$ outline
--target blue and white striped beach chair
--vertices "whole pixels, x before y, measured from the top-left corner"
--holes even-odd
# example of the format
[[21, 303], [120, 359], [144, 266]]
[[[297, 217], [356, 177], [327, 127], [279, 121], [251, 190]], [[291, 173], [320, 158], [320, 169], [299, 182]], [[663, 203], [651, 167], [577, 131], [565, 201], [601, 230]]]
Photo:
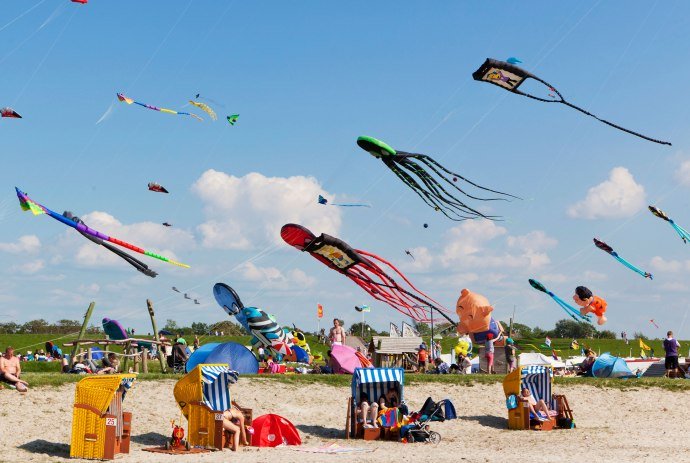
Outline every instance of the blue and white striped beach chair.
[[352, 376], [351, 391], [352, 395], [348, 402], [348, 412], [347, 433], [348, 438], [359, 438], [363, 431], [363, 424], [358, 422], [355, 411], [360, 403], [362, 394], [366, 394], [371, 402], [376, 402], [381, 396], [386, 394], [390, 388], [396, 389], [401, 403], [404, 399], [404, 370], [401, 368], [356, 368]]

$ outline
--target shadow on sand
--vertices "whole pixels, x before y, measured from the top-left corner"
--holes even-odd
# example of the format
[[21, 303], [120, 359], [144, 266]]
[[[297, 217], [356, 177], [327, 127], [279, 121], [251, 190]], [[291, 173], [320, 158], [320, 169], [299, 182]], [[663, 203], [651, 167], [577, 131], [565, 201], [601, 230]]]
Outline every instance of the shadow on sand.
[[481, 415], [477, 416], [458, 416], [458, 419], [469, 421], [475, 421], [484, 426], [493, 428], [498, 429], [507, 429], [507, 419], [503, 417], [488, 415]]
[[32, 453], [42, 454], [46, 454], [52, 457], [56, 457], [69, 458], [70, 448], [69, 444], [50, 442], [42, 439], [38, 439], [18, 446], [18, 448], [25, 450]]
[[310, 434], [318, 437], [325, 438], [345, 438], [345, 430], [320, 426], [306, 425], [296, 425], [296, 428], [302, 432]]

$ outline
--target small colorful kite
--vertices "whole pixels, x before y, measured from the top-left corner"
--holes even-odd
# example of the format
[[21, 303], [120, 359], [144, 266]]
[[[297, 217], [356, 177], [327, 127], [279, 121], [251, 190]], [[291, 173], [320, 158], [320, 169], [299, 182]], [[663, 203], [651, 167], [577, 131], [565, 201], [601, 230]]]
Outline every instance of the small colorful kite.
[[651, 273], [643, 271], [626, 260], [619, 256], [617, 252], [613, 250], [613, 248], [604, 242], [594, 238], [593, 240], [596, 247], [611, 255], [622, 264], [637, 273], [646, 278], [653, 279], [653, 277]]
[[74, 3], [87, 4], [88, 2], [88, 0], [70, 0]]
[[679, 226], [662, 211], [654, 206], [648, 206], [649, 210], [656, 216], [670, 223], [670, 224], [674, 229], [683, 241], [686, 245], [690, 237], [690, 232]]
[[659, 327], [655, 321], [654, 319], [650, 319], [650, 322], [658, 329]]
[[335, 203], [329, 204], [327, 199], [325, 198], [321, 195], [319, 195], [317, 200], [319, 204], [324, 205], [336, 206], [345, 207], [371, 207], [371, 205], [370, 204], [358, 203], [344, 204], [340, 203]]
[[146, 108], [157, 111], [171, 114], [192, 116], [200, 121], [204, 121], [202, 118], [194, 114], [186, 112], [180, 112], [164, 108], [160, 108], [152, 105], [142, 103], [134, 100], [126, 96], [121, 93], [116, 93], [119, 101], [127, 103], [128, 105], [135, 104], [139, 105]]
[[[473, 186], [485, 191], [513, 198], [520, 199], [515, 196], [480, 186], [456, 173], [451, 172], [427, 155], [397, 151], [382, 141], [368, 136], [360, 136], [357, 140], [358, 146], [383, 162], [404, 184], [410, 188], [429, 206], [442, 213], [452, 220], [458, 221], [475, 218], [495, 219], [498, 217], [486, 215], [469, 206], [455, 197], [440, 182], [441, 180], [457, 191], [472, 199], [484, 201], [507, 200], [506, 198], [481, 198], [470, 194], [455, 185], [456, 178], [458, 178]], [[450, 174], [454, 179], [448, 178], [445, 174]], [[440, 181], [435, 178], [434, 174], [439, 177]]]
[[579, 310], [575, 308], [556, 295], [552, 292], [547, 289], [543, 284], [538, 281], [534, 279], [529, 279], [528, 281], [533, 288], [537, 290], [547, 294], [574, 320], [578, 322], [584, 322], [591, 323], [591, 317], [581, 315]]
[[[15, 187], [21, 208], [25, 211], [30, 211], [35, 215], [45, 214], [66, 225], [75, 229], [84, 235], [89, 235], [105, 242], [109, 242], [147, 256], [185, 268], [189, 268], [189, 265], [177, 262], [161, 255], [148, 251], [113, 237], [104, 234], [87, 226], [81, 221], [77, 222], [71, 218], [59, 214], [36, 202], [28, 197], [27, 194]], [[127, 260], [133, 265], [131, 261]]]
[[[565, 100], [559, 91], [545, 81], [523, 69], [510, 63], [492, 59], [487, 59], [480, 68], [472, 74], [474, 80], [487, 82], [498, 86], [511, 92], [531, 98], [540, 101], [550, 103], [561, 103], [596, 119], [605, 124], [625, 132], [653, 142], [671, 146], [670, 142], [654, 139], [630, 130], [600, 118], [589, 112]], [[518, 90], [520, 86], [529, 77], [547, 86], [551, 93], [551, 99], [544, 98]]]
[[405, 249], [405, 254], [409, 256], [414, 260], [416, 260], [412, 253], [410, 252], [412, 251], [406, 250]]
[[205, 112], [210, 116], [213, 121], [217, 120], [217, 116], [214, 110], [210, 107], [204, 103], [198, 102], [191, 100], [190, 99], [189, 103], [199, 108]]
[[230, 125], [234, 126], [237, 121], [238, 121], [239, 115], [240, 114], [235, 114], [233, 115], [227, 116], [227, 120]]
[[507, 63], [514, 64], [519, 64], [523, 62], [518, 58], [514, 57], [513, 57], [509, 57], [506, 61]]
[[4, 118], [22, 118], [22, 116], [20, 115], [10, 107], [5, 107], [0, 109], [0, 116]]
[[[432, 317], [431, 308], [444, 317], [451, 323], [456, 324], [447, 314], [448, 310], [419, 290], [397, 269], [390, 263], [380, 257], [362, 250], [354, 249], [341, 240], [324, 233], [317, 237], [308, 229], [296, 224], [285, 224], [281, 230], [281, 236], [286, 243], [303, 252], [307, 252], [324, 264], [349, 278], [375, 299], [385, 303], [407, 316], [419, 322], [430, 322]], [[378, 265], [384, 265], [402, 279], [405, 285], [399, 284]]]
[[154, 182], [150, 182], [149, 184], [148, 182], [148, 188], [150, 191], [164, 193], [169, 193], [169, 192], [166, 188], [159, 184]]

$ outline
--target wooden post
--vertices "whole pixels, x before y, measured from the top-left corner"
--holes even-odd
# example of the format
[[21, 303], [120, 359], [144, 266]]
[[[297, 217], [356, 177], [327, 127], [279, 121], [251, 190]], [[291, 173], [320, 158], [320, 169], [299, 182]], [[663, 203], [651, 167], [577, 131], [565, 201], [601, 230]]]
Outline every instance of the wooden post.
[[127, 373], [128, 371], [127, 367], [129, 358], [128, 354], [130, 354], [130, 342], [128, 342], [123, 345], [123, 354], [124, 354], [121, 368], [121, 372], [123, 373]]
[[148, 354], [149, 350], [145, 347], [142, 351], [142, 372], [144, 373], [148, 373]]
[[[154, 337], [155, 341], [160, 342], [158, 331], [155, 319], [153, 304], [151, 300], [148, 298], [146, 302], [152, 325]], [[164, 345], [158, 344], [158, 348], [157, 350], [158, 354], [158, 358], [161, 366], [161, 373], [166, 373], [165, 350]]]
[[84, 320], [78, 336], [77, 341], [74, 345], [72, 349], [70, 362], [73, 366], [74, 363], [74, 358], [79, 348], [79, 341], [85, 336], [89, 321], [96, 303], [92, 301], [89, 305], [84, 316]]
[[139, 373], [140, 367], [140, 354], [137, 354], [137, 355], [133, 357], [133, 365], [134, 371], [135, 373]]

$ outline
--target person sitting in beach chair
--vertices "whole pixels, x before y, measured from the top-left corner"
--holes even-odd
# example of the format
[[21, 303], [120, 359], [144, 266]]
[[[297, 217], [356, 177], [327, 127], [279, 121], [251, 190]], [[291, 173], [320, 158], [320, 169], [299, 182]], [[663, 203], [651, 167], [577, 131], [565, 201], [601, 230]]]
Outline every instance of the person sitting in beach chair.
[[378, 427], [377, 421], [379, 406], [376, 402], [372, 403], [366, 393], [362, 393], [360, 396], [360, 402], [356, 409], [356, 414], [358, 421], [363, 423], [365, 428], [370, 427]]
[[239, 447], [241, 437], [243, 446], [250, 446], [246, 434], [245, 419], [244, 415], [235, 404], [231, 404], [231, 407], [227, 410], [223, 412], [223, 429], [224, 429], [233, 433], [233, 443], [231, 447], [231, 451], [236, 451]]
[[522, 398], [526, 400], [529, 406], [530, 414], [534, 416], [534, 418], [540, 421], [545, 421], [549, 420], [551, 416], [555, 415], [556, 413], [551, 411], [543, 399], [537, 400], [531, 393], [528, 388], [523, 388], [521, 394]]

